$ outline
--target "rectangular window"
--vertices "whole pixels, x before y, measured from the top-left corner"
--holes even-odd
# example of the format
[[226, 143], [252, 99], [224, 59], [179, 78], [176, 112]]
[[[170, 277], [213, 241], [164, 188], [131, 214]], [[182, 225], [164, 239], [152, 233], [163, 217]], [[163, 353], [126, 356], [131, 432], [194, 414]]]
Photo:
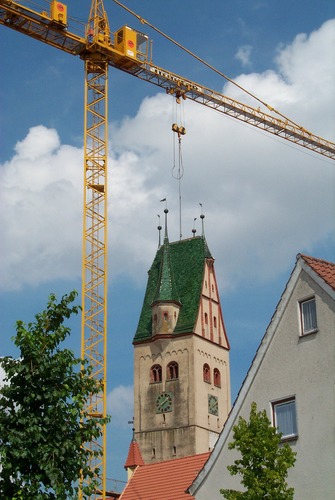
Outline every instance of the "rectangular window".
[[303, 335], [317, 331], [316, 305], [315, 298], [311, 298], [311, 299], [301, 302], [300, 303], [301, 327], [301, 331], [302, 335]]
[[295, 398], [288, 398], [288, 399], [272, 402], [273, 418], [273, 422], [275, 427], [277, 428], [278, 432], [282, 433], [282, 439], [297, 438], [296, 405]]

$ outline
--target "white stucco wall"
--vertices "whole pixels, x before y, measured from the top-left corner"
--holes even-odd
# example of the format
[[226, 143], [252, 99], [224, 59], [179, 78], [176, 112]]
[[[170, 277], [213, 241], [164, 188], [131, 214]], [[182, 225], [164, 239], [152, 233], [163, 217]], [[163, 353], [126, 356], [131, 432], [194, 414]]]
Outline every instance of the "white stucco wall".
[[[257, 357], [248, 377], [255, 376], [248, 391], [241, 389], [239, 400], [239, 414], [248, 419], [251, 402], [256, 401], [259, 410], [265, 409], [272, 421], [271, 401], [295, 395], [297, 413], [298, 439], [289, 443], [297, 453], [296, 465], [289, 471], [288, 482], [295, 490], [295, 500], [326, 500], [334, 498], [335, 484], [335, 442], [334, 429], [335, 415], [334, 392], [335, 358], [335, 300], [306, 273], [302, 271], [296, 279], [291, 290], [286, 291], [287, 303], [281, 302], [273, 319], [276, 324], [275, 329], [270, 324], [257, 358], [266, 349], [263, 359], [256, 369]], [[233, 422], [231, 418], [217, 443], [223, 449], [214, 451], [212, 460], [217, 457], [208, 476], [200, 475], [197, 481], [197, 490], [192, 492], [197, 500], [222, 500], [219, 490], [223, 488], [242, 489], [239, 483], [239, 478], [231, 477], [226, 466], [232, 464], [236, 456], [235, 452], [228, 450], [228, 443], [232, 441], [231, 429], [237, 419]], [[300, 338], [299, 301], [315, 294], [318, 324], [318, 333]], [[267, 341], [272, 336], [271, 342]]]

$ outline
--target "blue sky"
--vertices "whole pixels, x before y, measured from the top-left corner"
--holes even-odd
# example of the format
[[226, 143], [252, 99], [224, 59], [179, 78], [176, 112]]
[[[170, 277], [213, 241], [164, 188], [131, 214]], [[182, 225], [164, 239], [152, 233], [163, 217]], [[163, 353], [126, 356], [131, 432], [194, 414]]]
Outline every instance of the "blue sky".
[[[184, 173], [182, 180], [182, 237], [190, 237], [194, 219], [198, 235], [201, 231], [199, 202], [203, 204], [207, 242], [214, 257], [226, 327], [231, 346], [231, 379], [234, 399], [277, 304], [299, 252], [330, 260], [334, 260], [335, 240], [335, 175], [334, 162], [244, 125], [195, 103], [185, 101], [183, 112], [187, 133], [182, 142]], [[83, 105], [84, 71], [82, 61], [1, 26], [2, 58], [0, 137], [0, 183], [2, 256], [0, 266], [0, 307], [1, 355], [16, 354], [10, 339], [15, 332], [15, 320], [31, 321], [34, 314], [43, 309], [51, 292], [61, 295], [73, 289], [80, 290], [81, 256]], [[132, 341], [143, 299], [147, 274], [158, 244], [157, 217], [163, 209], [160, 199], [168, 198], [170, 241], [179, 238], [178, 184], [171, 174], [174, 161], [171, 126], [175, 112], [173, 100], [156, 87], [113, 69], [109, 76], [109, 342], [108, 375], [109, 408], [112, 415], [108, 441], [108, 477], [125, 480], [123, 466], [131, 437], [133, 362]], [[202, 58], [313, 133], [334, 141], [335, 27], [335, 5], [327, 0], [288, 2], [227, 0], [170, 2], [128, 0], [126, 5]], [[258, 104], [132, 17], [110, 0], [105, 5], [113, 32], [125, 23], [146, 33], [153, 41], [153, 60], [157, 65], [246, 103]], [[68, 14], [84, 23], [88, 17], [90, 1], [68, 1]], [[78, 353], [80, 348], [79, 318], [72, 321], [72, 336], [68, 343]]]

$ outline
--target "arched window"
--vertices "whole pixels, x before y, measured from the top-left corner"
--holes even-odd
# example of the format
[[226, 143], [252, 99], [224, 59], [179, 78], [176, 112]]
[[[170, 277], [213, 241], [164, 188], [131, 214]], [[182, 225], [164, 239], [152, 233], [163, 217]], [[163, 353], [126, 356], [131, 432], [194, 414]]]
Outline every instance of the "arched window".
[[213, 373], [214, 381], [214, 385], [218, 387], [221, 387], [221, 378], [220, 371], [216, 368], [214, 368]]
[[212, 382], [211, 381], [211, 379], [210, 368], [208, 364], [204, 364], [203, 367], [203, 380], [208, 383]]
[[156, 364], [152, 366], [150, 370], [150, 383], [162, 382], [162, 369], [160, 365], [158, 364]]
[[215, 328], [217, 328], [217, 319], [215, 315], [213, 318], [214, 329]]
[[205, 312], [204, 316], [205, 324], [208, 325], [208, 314]]
[[169, 380], [174, 379], [178, 379], [179, 375], [179, 367], [177, 362], [173, 361], [167, 365], [167, 379]]

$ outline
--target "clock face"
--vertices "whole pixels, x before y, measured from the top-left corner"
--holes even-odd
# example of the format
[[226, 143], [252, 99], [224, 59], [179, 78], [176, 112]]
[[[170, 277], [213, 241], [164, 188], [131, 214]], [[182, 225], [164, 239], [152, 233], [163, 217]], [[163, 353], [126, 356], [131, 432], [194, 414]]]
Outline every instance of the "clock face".
[[159, 395], [158, 396], [156, 400], [156, 413], [162, 413], [171, 412], [172, 410], [172, 394], [167, 392], [164, 392]]
[[213, 415], [218, 416], [218, 399], [216, 396], [212, 395], [208, 395], [208, 412]]

